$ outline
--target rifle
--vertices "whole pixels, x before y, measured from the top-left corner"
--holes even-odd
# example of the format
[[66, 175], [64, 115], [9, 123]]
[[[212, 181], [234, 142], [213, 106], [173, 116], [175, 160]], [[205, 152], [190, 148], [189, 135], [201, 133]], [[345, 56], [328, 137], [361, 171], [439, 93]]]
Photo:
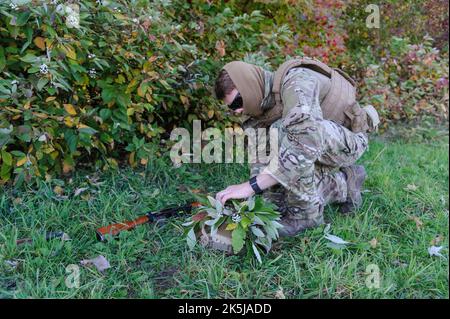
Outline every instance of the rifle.
[[131, 230], [140, 225], [165, 219], [169, 217], [173, 216], [180, 212], [190, 213], [193, 208], [201, 206], [201, 204], [197, 202], [193, 202], [180, 206], [163, 209], [159, 211], [155, 212], [149, 212], [133, 220], [129, 221], [125, 221], [121, 223], [112, 224], [102, 227], [98, 228], [96, 231], [96, 236], [99, 241], [103, 241], [106, 239], [105, 235], [109, 234], [114, 237], [118, 235], [120, 232], [125, 231]]

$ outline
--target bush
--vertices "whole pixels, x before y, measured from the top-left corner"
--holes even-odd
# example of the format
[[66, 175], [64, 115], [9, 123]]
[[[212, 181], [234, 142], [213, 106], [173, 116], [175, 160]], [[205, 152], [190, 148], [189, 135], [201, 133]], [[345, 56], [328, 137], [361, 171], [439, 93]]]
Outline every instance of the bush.
[[[169, 132], [175, 126], [189, 127], [192, 120], [201, 119], [205, 126], [228, 126], [233, 120], [224, 116], [221, 107], [211, 94], [211, 85], [219, 68], [228, 61], [241, 59], [274, 69], [290, 56], [312, 55], [334, 66], [342, 66], [362, 75], [369, 71], [369, 79], [362, 79], [363, 101], [372, 103], [381, 108], [387, 119], [409, 118], [426, 110], [438, 115], [442, 105], [430, 107], [422, 102], [432, 96], [438, 102], [449, 76], [442, 69], [448, 59], [443, 57], [428, 44], [421, 45], [417, 60], [408, 60], [408, 52], [416, 49], [402, 45], [407, 51], [381, 50], [378, 58], [366, 48], [374, 44], [368, 39], [359, 38], [364, 46], [358, 46], [348, 35], [352, 27], [365, 21], [365, 16], [350, 23], [351, 13], [367, 1], [319, 0], [312, 4], [310, 0], [288, 1], [224, 1], [213, 3], [202, 1], [134, 0], [64, 1], [75, 5], [62, 5], [59, 0], [13, 0], [0, 4], [0, 184], [14, 180], [17, 186], [36, 177], [45, 178], [73, 172], [77, 165], [86, 165], [96, 170], [114, 168], [127, 163], [133, 167], [147, 164], [165, 144]], [[386, 94], [386, 102], [377, 102], [376, 98], [392, 87], [394, 91]], [[386, 61], [371, 75], [373, 65], [380, 64], [379, 57], [386, 57]], [[398, 88], [390, 84], [399, 79], [407, 81]], [[396, 71], [398, 62], [410, 67]], [[382, 47], [389, 47], [386, 41], [382, 38]]]
[[[264, 17], [257, 11], [247, 14], [238, 15], [229, 8], [210, 6], [201, 1], [191, 4], [184, 1], [162, 1], [152, 2], [141, 0], [120, 1], [79, 1], [79, 22], [69, 7], [54, 1], [40, 1], [22, 0], [16, 5], [1, 2], [0, 7], [0, 107], [0, 134], [1, 162], [0, 181], [5, 182], [15, 176], [18, 184], [35, 176], [44, 177], [48, 174], [71, 173], [77, 163], [90, 163], [97, 170], [117, 167], [120, 159], [126, 158], [130, 165], [146, 164], [162, 134], [176, 125], [186, 125], [198, 117], [207, 123], [217, 120], [226, 123], [216, 102], [212, 97], [206, 85], [222, 63], [227, 51], [229, 58], [242, 59], [245, 52], [274, 51], [281, 41], [289, 40], [285, 29], [273, 30], [273, 34], [262, 34], [259, 28]], [[79, 27], [72, 27], [71, 22], [79, 23]]]
[[379, 111], [385, 126], [392, 121], [418, 119], [423, 116], [430, 116], [438, 120], [448, 120], [448, 58], [441, 56], [440, 52], [432, 47], [432, 38], [425, 37], [420, 44], [412, 44], [405, 39], [393, 37], [385, 56], [379, 64], [371, 58], [371, 48], [359, 56], [360, 65], [367, 65], [360, 75], [360, 100], [362, 104], [372, 104]]

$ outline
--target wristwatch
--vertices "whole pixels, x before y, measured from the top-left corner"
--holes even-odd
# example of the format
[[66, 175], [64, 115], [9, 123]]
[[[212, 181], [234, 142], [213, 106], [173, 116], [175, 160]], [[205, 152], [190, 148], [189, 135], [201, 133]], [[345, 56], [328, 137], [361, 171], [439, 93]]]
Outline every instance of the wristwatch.
[[256, 176], [255, 176], [251, 178], [250, 178], [249, 182], [251, 187], [252, 187], [253, 191], [254, 189], [255, 194], [261, 194], [263, 192], [259, 186], [258, 187]]

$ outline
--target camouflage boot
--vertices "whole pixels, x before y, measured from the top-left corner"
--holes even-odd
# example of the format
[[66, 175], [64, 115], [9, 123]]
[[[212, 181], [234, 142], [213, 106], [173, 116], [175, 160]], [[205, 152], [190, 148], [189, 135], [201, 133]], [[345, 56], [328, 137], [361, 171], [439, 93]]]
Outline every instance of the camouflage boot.
[[283, 216], [279, 222], [283, 227], [278, 230], [279, 236], [282, 237], [291, 237], [295, 236], [308, 228], [313, 228], [319, 225], [312, 220], [308, 220], [295, 218], [295, 215], [288, 214]]
[[316, 227], [324, 223], [323, 214], [323, 209], [324, 207], [320, 201], [316, 200], [311, 202], [299, 200], [293, 194], [287, 193], [287, 205], [285, 214], [283, 214], [279, 223], [285, 227], [278, 229], [280, 237], [287, 237], [294, 236], [307, 229]]
[[347, 200], [342, 205], [340, 211], [344, 214], [348, 214], [354, 211], [361, 206], [362, 202], [362, 197], [361, 195], [362, 187], [366, 177], [366, 173], [365, 168], [361, 165], [353, 165], [339, 169], [346, 175], [347, 189]]

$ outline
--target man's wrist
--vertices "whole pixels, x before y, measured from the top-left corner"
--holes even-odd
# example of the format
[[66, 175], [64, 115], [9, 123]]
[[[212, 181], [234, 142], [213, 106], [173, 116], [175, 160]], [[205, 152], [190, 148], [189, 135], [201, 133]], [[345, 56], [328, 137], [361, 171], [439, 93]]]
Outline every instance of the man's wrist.
[[252, 176], [254, 177], [250, 178], [249, 183], [255, 194], [261, 194], [263, 191], [259, 186], [257, 182], [257, 176]]

